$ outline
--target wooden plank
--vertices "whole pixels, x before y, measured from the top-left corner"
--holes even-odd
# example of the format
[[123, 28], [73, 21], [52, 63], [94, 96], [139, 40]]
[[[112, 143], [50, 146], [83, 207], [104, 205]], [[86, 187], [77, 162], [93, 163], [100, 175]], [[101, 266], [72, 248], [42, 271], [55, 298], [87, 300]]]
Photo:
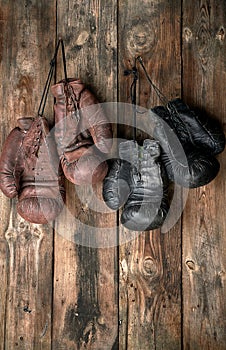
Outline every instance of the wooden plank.
[[[119, 335], [120, 349], [171, 349], [175, 350], [181, 348], [181, 257], [180, 250], [181, 242], [180, 231], [180, 219], [175, 226], [167, 233], [162, 233], [158, 230], [145, 233], [130, 232], [121, 227], [120, 232], [120, 242], [125, 242], [125, 236], [129, 241], [120, 247], [120, 324]], [[124, 78], [123, 73], [124, 69], [131, 69], [134, 63], [134, 57], [141, 55], [144, 63], [154, 82], [169, 99], [180, 95], [181, 81], [180, 19], [181, 11], [180, 1], [143, 1], [139, 2], [131, 1], [119, 1], [119, 99], [123, 102], [131, 102], [128, 100], [131, 77]], [[160, 103], [146, 80], [138, 64], [139, 74], [137, 103], [142, 107], [149, 108]], [[120, 127], [120, 137], [132, 138], [131, 129]], [[137, 133], [138, 140], [142, 140], [146, 135], [142, 132]], [[151, 133], [147, 125], [142, 125], [147, 135]], [[121, 121], [126, 122], [121, 115]]]
[[50, 349], [51, 345], [51, 296], [52, 286], [51, 275], [52, 271], [51, 260], [52, 247], [51, 234], [47, 228], [43, 228], [38, 225], [31, 225], [23, 220], [13, 221], [13, 211], [12, 211], [8, 229], [5, 233], [9, 248], [9, 279], [6, 322], [6, 348], [12, 348], [16, 347], [20, 349], [29, 348], [37, 349], [41, 347], [43, 349]]
[[7, 276], [8, 278], [7, 271], [7, 243], [4, 236], [4, 223], [6, 222], [9, 210], [9, 208], [7, 208], [7, 202], [6, 204], [3, 197], [1, 194], [0, 200], [1, 206], [0, 204], [1, 212], [1, 226], [0, 247], [0, 257], [1, 255], [0, 264], [1, 281], [0, 296], [0, 339], [2, 339], [0, 346], [0, 349], [2, 350], [4, 349], [5, 327], [6, 308], [7, 290]]
[[[88, 186], [78, 187], [67, 182], [67, 201], [64, 213], [56, 222], [54, 277], [54, 292], [53, 349], [110, 349], [117, 345], [118, 314], [117, 279], [117, 247], [104, 247], [109, 235], [116, 235], [116, 213], [102, 213], [99, 209], [98, 199], [102, 201], [101, 184], [96, 185], [94, 191]], [[64, 39], [66, 55], [68, 64], [68, 77], [80, 77], [95, 94], [101, 102], [112, 101], [116, 100], [117, 65], [116, 58], [116, 50], [117, 46], [116, 37], [116, 18], [117, 10], [116, 1], [108, 2], [94, 0], [90, 1], [67, 1], [59, 0], [57, 8], [58, 23], [57, 21], [58, 35]], [[59, 62], [58, 67], [57, 80], [63, 79], [63, 73]], [[103, 228], [103, 234], [99, 232]], [[86, 241], [82, 237], [88, 237]]]
[[[7, 256], [8, 251], [7, 242], [4, 234], [7, 228], [8, 217], [10, 210], [10, 201], [0, 192], [0, 207], [1, 211], [0, 224], [0, 271], [1, 277], [0, 300], [0, 339], [2, 340], [0, 343], [0, 349], [3, 350], [5, 343], [5, 325], [6, 311], [7, 289], [7, 281], [8, 275]], [[0, 35], [0, 66], [1, 76], [3, 79], [3, 70], [5, 67], [5, 61], [6, 53], [5, 55], [4, 34], [7, 28], [7, 20], [8, 12], [6, 6], [3, 5], [1, 0], [0, 13], [0, 28], [1, 26]], [[5, 135], [9, 130], [6, 115], [4, 119], [4, 116], [1, 112], [1, 118], [0, 129], [1, 135]], [[2, 87], [0, 90], [0, 97], [1, 105], [4, 106], [5, 100], [4, 90]], [[1, 150], [4, 141], [4, 137], [1, 137], [0, 141], [1, 145]]]
[[[220, 350], [225, 349], [226, 339], [226, 308], [225, 287], [226, 245], [225, 190], [226, 168], [224, 160], [225, 153], [218, 156], [221, 166], [220, 172], [215, 180], [208, 185], [191, 191], [184, 215], [183, 226], [183, 273], [184, 325], [184, 349], [195, 350], [203, 349]], [[221, 1], [196, 1], [191, 7], [189, 1], [185, 0], [183, 4], [184, 21], [183, 28], [183, 73], [183, 83], [184, 99], [190, 106], [198, 109], [210, 117], [220, 121], [225, 131], [225, 121], [226, 109], [225, 105], [226, 67], [225, 63], [226, 51], [225, 35], [226, 3]]]
[[[0, 323], [1, 349], [51, 349], [51, 330], [52, 266], [52, 227], [28, 224], [16, 214], [16, 200], [11, 201], [1, 194], [1, 246], [0, 263], [2, 276], [1, 283], [1, 316]], [[11, 129], [15, 126], [17, 118], [24, 116], [35, 116], [43, 89], [48, 70], [53, 48], [53, 41], [50, 34], [54, 35], [55, 21], [54, 2], [47, 3], [43, 1], [29, 1], [21, 0], [16, 2], [0, 0], [0, 13], [1, 35], [0, 39], [1, 55], [1, 80], [2, 88], [0, 93], [1, 105], [1, 127], [2, 143]], [[53, 110], [48, 103], [46, 112]]]

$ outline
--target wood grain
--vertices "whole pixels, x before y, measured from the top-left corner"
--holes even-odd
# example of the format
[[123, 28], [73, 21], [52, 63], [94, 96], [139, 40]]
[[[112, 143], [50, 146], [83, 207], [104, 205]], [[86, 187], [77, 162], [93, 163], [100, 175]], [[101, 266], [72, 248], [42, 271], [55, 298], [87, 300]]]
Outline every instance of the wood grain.
[[[1, 276], [0, 299], [0, 350], [22, 349], [73, 350], [77, 349], [108, 350], [150, 350], [155, 349], [178, 350], [225, 350], [226, 338], [226, 251], [225, 188], [226, 170], [225, 152], [218, 156], [221, 166], [220, 173], [211, 184], [190, 191], [183, 217], [166, 233], [160, 230], [139, 233], [126, 230], [121, 226], [117, 227], [117, 214], [108, 210], [102, 201], [101, 185], [78, 187], [66, 182], [67, 201], [63, 212], [54, 224], [54, 236], [52, 225], [32, 225], [21, 219], [16, 212], [16, 200], [9, 200], [0, 192], [0, 272]], [[128, 108], [122, 103], [131, 103], [129, 96], [132, 76], [124, 77], [124, 70], [133, 68], [135, 56], [140, 55], [153, 81], [169, 99], [181, 96], [191, 107], [220, 122], [225, 131], [226, 59], [226, 2], [218, 0], [200, 0], [193, 2], [186, 0], [143, 0], [139, 2], [132, 0], [105, 1], [95, 0], [48, 0], [0, 0], [0, 66], [1, 78], [0, 101], [0, 147], [20, 116], [36, 116], [55, 43], [60, 36], [64, 39], [68, 68], [68, 75], [81, 78], [102, 102], [121, 101], [120, 109], [110, 105], [111, 115], [117, 116], [121, 122], [130, 123]], [[137, 104], [147, 109], [161, 102], [151, 89], [139, 65], [139, 75], [137, 94]], [[143, 129], [137, 132], [138, 141], [150, 136], [151, 128], [141, 114], [137, 116]], [[128, 126], [119, 125], [114, 131], [115, 136], [132, 139], [132, 129]], [[53, 123], [53, 100], [50, 94], [45, 113], [49, 121]], [[56, 81], [63, 79], [62, 62], [60, 56], [57, 63]], [[176, 207], [180, 208], [183, 193], [177, 190]], [[114, 247], [119, 241], [120, 247]]]
[[[221, 164], [220, 172], [215, 180], [208, 185], [195, 190], [190, 191], [189, 198], [184, 215], [183, 226], [183, 278], [184, 320], [184, 349], [197, 349], [225, 350], [226, 337], [225, 272], [226, 261], [225, 218], [225, 156], [225, 152], [218, 157]], [[183, 54], [183, 84], [184, 98], [190, 105], [206, 114], [208, 118], [219, 120], [225, 130], [225, 92], [226, 81], [225, 60], [226, 48], [224, 36], [224, 28], [226, 17], [226, 3], [219, 1], [198, 1], [191, 7], [189, 1], [184, 1], [183, 11], [184, 15], [183, 40], [184, 49]]]
[[10, 349], [16, 347], [21, 349], [28, 348], [36, 348], [41, 347], [45, 349], [50, 348], [51, 340], [51, 301], [52, 281], [46, 277], [51, 277], [52, 270], [51, 261], [52, 246], [51, 243], [51, 231], [49, 235], [47, 230], [38, 225], [29, 224], [23, 220], [13, 221], [13, 211], [12, 211], [8, 229], [5, 234], [9, 249], [9, 267], [8, 274], [9, 278], [8, 291], [8, 298], [6, 318], [6, 348]]
[[[103, 206], [101, 193], [102, 189], [100, 183], [93, 189], [89, 186], [77, 187], [67, 182], [67, 201], [65, 211], [56, 223], [55, 248], [53, 342], [54, 349], [110, 349], [117, 345], [118, 316], [117, 277], [117, 248], [108, 246], [108, 239], [111, 235], [116, 236], [116, 213], [102, 213], [100, 209], [99, 200]], [[57, 29], [58, 35], [64, 39], [67, 62], [68, 76], [81, 78], [98, 98], [100, 102], [116, 101], [117, 64], [116, 60], [117, 38], [116, 22], [117, 6], [116, 1], [108, 2], [91, 1], [58, 1], [57, 8], [58, 18]], [[58, 61], [57, 81], [63, 78], [62, 64]]]
[[[163, 233], [159, 230], [143, 233], [131, 233], [120, 226], [120, 243], [125, 242], [125, 237], [128, 237], [127, 242], [120, 247], [120, 327], [119, 331], [120, 341], [120, 349], [181, 349], [181, 253], [180, 219], [175, 227], [167, 233]], [[181, 84], [180, 79], [181, 68], [180, 31], [180, 18], [181, 10], [179, 1], [155, 1], [149, 2], [119, 1], [119, 99], [127, 104], [131, 102], [128, 97], [132, 77], [123, 77], [124, 70], [132, 68], [136, 56], [141, 55], [146, 68], [154, 82], [169, 99], [180, 95]], [[137, 102], [141, 107], [149, 108], [161, 102], [151, 89], [139, 65], [137, 65], [139, 72]], [[146, 133], [138, 132], [137, 138], [140, 142], [146, 137], [151, 137], [151, 130], [147, 124], [142, 126]], [[132, 138], [131, 128], [120, 127], [119, 132], [121, 137]], [[137, 118], [143, 118], [138, 113]], [[121, 121], [126, 122], [121, 115]]]
[[[0, 222], [0, 271], [1, 277], [0, 300], [0, 339], [2, 340], [0, 343], [0, 349], [3, 350], [5, 345], [6, 306], [7, 296], [8, 265], [7, 262], [8, 252], [8, 248], [6, 239], [4, 234], [7, 228], [8, 217], [10, 210], [10, 203], [1, 191], [0, 196], [0, 207], [1, 211]], [[0, 69], [3, 76], [3, 68], [5, 65], [6, 54], [5, 52], [4, 37], [3, 33], [7, 32], [6, 31], [7, 25], [7, 9], [5, 5], [5, 7], [1, 6], [0, 17], [0, 28], [1, 26], [0, 35]], [[5, 135], [9, 130], [9, 125], [8, 127], [7, 122], [6, 113], [5, 117], [1, 112], [1, 118], [0, 129], [1, 135]], [[0, 100], [2, 105], [5, 98], [4, 91], [2, 87], [0, 90]], [[5, 136], [1, 136], [0, 143], [1, 141], [1, 150], [4, 141], [4, 137]]]
[[[0, 262], [2, 276], [1, 283], [1, 321], [0, 332], [2, 349], [41, 349], [50, 349], [51, 343], [51, 325], [52, 271], [52, 227], [28, 224], [16, 214], [16, 200], [11, 201], [1, 194], [1, 251]], [[17, 118], [24, 116], [36, 116], [40, 99], [49, 67], [53, 46], [53, 41], [49, 33], [54, 33], [55, 23], [55, 7], [53, 2], [47, 4], [43, 1], [27, 1], [23, 0], [15, 2], [2, 0], [0, 14], [1, 34], [0, 38], [1, 58], [1, 127], [2, 143], [11, 129], [15, 126]], [[47, 115], [52, 108], [47, 104]]]

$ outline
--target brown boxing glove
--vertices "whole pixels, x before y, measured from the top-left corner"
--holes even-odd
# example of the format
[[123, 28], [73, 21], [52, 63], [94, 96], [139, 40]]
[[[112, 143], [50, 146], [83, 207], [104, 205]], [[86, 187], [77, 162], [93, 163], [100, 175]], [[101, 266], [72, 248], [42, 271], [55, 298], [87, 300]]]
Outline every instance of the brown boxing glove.
[[44, 224], [55, 219], [60, 213], [63, 208], [65, 197], [65, 193], [62, 172], [59, 168], [59, 161], [54, 140], [49, 133], [49, 127], [46, 119], [42, 117], [35, 118], [22, 118], [18, 120], [19, 127], [14, 128], [5, 141], [0, 159], [0, 188], [5, 195], [10, 198], [18, 196], [17, 211], [26, 220], [33, 223]]
[[112, 145], [112, 131], [111, 126], [95, 96], [91, 93], [79, 79], [68, 79], [67, 81], [63, 80], [50, 88], [56, 100], [54, 108], [55, 112], [55, 138], [59, 155], [64, 173], [68, 180], [75, 184], [80, 185], [90, 183], [96, 183], [103, 180], [107, 173], [108, 168], [106, 162], [103, 158], [103, 153], [108, 153]]

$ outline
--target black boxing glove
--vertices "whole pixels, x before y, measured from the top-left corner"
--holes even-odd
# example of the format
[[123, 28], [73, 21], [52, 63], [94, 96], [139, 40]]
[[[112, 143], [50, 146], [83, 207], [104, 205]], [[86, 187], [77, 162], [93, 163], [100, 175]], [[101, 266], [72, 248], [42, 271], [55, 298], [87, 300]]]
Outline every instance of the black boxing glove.
[[108, 173], [103, 182], [103, 198], [108, 207], [114, 210], [118, 210], [126, 201], [131, 191], [132, 179], [132, 170], [133, 168], [137, 169], [138, 165], [138, 143], [131, 141], [128, 141], [119, 143], [119, 154], [120, 158], [109, 162], [109, 169]]
[[169, 210], [168, 197], [168, 180], [164, 174], [163, 169], [158, 161], [160, 154], [160, 148], [159, 143], [154, 140], [150, 140], [144, 140], [143, 147], [140, 147], [139, 164], [139, 170], [136, 168], [131, 169], [131, 178], [132, 180], [130, 184], [131, 191], [122, 212], [121, 218], [121, 222], [127, 229], [138, 231], [145, 231], [159, 228], [163, 223]]
[[202, 149], [210, 154], [215, 155], [220, 153], [224, 150], [225, 146], [225, 136], [223, 131], [217, 121], [204, 117], [204, 115], [198, 115], [187, 106], [182, 100], [178, 98], [169, 102], [169, 107], [175, 111], [177, 115], [178, 121], [186, 128], [188, 133], [190, 137], [190, 142], [197, 147]]
[[[162, 149], [161, 155], [161, 159], [166, 169], [168, 178], [172, 181], [186, 188], [194, 188], [205, 185], [212, 181], [216, 176], [220, 167], [219, 163], [215, 157], [210, 154], [206, 154], [202, 149], [195, 146], [189, 131], [185, 123], [181, 119], [175, 108], [171, 108], [169, 104], [167, 107], [159, 106], [151, 109], [151, 116], [156, 119], [156, 123], [153, 135], [155, 139], [159, 141]], [[159, 118], [155, 118], [156, 114]]]

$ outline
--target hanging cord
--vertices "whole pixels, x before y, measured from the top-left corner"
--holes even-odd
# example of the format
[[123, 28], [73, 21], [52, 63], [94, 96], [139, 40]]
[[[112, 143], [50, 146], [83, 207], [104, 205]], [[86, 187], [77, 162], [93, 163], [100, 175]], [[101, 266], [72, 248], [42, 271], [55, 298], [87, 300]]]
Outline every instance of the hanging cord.
[[79, 121], [80, 119], [80, 113], [78, 107], [78, 103], [79, 99], [77, 100], [72, 88], [68, 83], [67, 71], [66, 62], [66, 58], [65, 54], [64, 45], [63, 41], [61, 41], [62, 47], [62, 56], [63, 60], [64, 74], [65, 78], [66, 86], [65, 86], [69, 94], [69, 97], [67, 94], [67, 98], [68, 100], [71, 99], [74, 106], [76, 112], [75, 115], [76, 120]]
[[137, 112], [136, 99], [137, 89], [138, 71], [136, 65], [136, 58], [135, 61], [133, 68], [132, 66], [132, 70], [125, 70], [124, 73], [125, 76], [132, 74], [133, 75], [133, 79], [132, 83], [130, 87], [130, 96], [132, 104], [133, 114], [133, 140], [135, 143], [136, 139], [136, 124]]
[[141, 56], [138, 56], [136, 59], [140, 64], [144, 71], [146, 78], [157, 95], [162, 103], [164, 104], [168, 111], [171, 115], [175, 114], [180, 117], [180, 116], [176, 108], [167, 98], [153, 82], [148, 74], [146, 69], [143, 63]]
[[136, 141], [136, 124], [137, 113], [143, 114], [145, 112], [141, 112], [137, 110], [136, 101], [136, 89], [138, 77], [138, 71], [136, 65], [137, 60], [140, 64], [145, 74], [146, 78], [153, 89], [159, 98], [163, 105], [166, 105], [166, 107], [170, 113], [174, 113], [177, 112], [175, 108], [170, 103], [167, 98], [153, 82], [148, 74], [146, 69], [143, 63], [141, 56], [139, 56], [135, 58], [135, 63], [131, 70], [125, 70], [123, 75], [127, 76], [131, 74], [133, 74], [133, 79], [132, 83], [130, 87], [130, 98], [132, 103], [133, 109], [133, 126], [134, 124], [133, 131], [133, 140]]
[[68, 81], [67, 75], [66, 62], [66, 58], [65, 53], [64, 44], [62, 39], [59, 39], [54, 55], [51, 61], [50, 62], [50, 69], [47, 78], [44, 88], [40, 103], [38, 111], [38, 116], [42, 117], [44, 113], [44, 111], [46, 104], [48, 94], [51, 82], [56, 64], [56, 60], [60, 44], [61, 44], [62, 52], [63, 65], [64, 69], [64, 74], [66, 82]]
[[[43, 117], [45, 107], [49, 90], [54, 71], [54, 70], [56, 66], [56, 61], [59, 48], [59, 47], [61, 43], [64, 70], [65, 80], [68, 81], [66, 67], [66, 60], [64, 47], [63, 40], [59, 39], [52, 59], [50, 62], [50, 67], [49, 71], [44, 88], [40, 102], [38, 110], [38, 117]], [[51, 159], [51, 156], [48, 145], [47, 136], [46, 131], [45, 133], [45, 128], [41, 128], [44, 135], [44, 142], [47, 146], [47, 151], [49, 155], [49, 159]], [[23, 147], [23, 142], [21, 146], [22, 151], [24, 154], [24, 158], [27, 163], [27, 157], [32, 155], [30, 154], [25, 154], [25, 151]], [[58, 171], [50, 161], [53, 171], [58, 175]], [[29, 166], [28, 162], [27, 165]], [[31, 151], [31, 146], [30, 149]]]
[[135, 59], [135, 64], [133, 68], [133, 81], [131, 87], [131, 97], [133, 112], [133, 140], [135, 143], [136, 139], [136, 125], [137, 123], [136, 119], [137, 115], [136, 110], [136, 98], [137, 86], [138, 74], [136, 66], [136, 61]]
[[60, 43], [60, 40], [59, 40], [56, 48], [55, 51], [54, 55], [51, 61], [50, 62], [50, 69], [47, 78], [44, 88], [40, 103], [38, 111], [38, 116], [41, 116], [42, 118], [44, 111], [45, 107], [48, 93], [54, 70], [56, 63], [56, 59]]
[[65, 81], [68, 82], [67, 70], [66, 63], [66, 57], [65, 53], [64, 44], [62, 39], [60, 39], [62, 51], [63, 64], [64, 70]]
[[182, 133], [186, 132], [183, 130], [187, 130], [187, 132], [190, 136], [190, 134], [186, 126], [181, 118], [180, 114], [174, 104], [169, 101], [165, 95], [160, 91], [152, 81], [146, 70], [141, 57], [139, 56], [135, 59], [137, 59], [144, 71], [146, 77], [151, 86], [154, 90], [161, 101], [165, 107], [171, 117], [174, 118], [174, 123], [176, 123], [176, 129]]
[[143, 63], [143, 61], [141, 57], [139, 55], [136, 59], [140, 64], [143, 69], [143, 70], [145, 74], [146, 78], [157, 95], [162, 103], [165, 105], [167, 105], [169, 101], [168, 100], [167, 98], [153, 82], [148, 74], [146, 69]]

